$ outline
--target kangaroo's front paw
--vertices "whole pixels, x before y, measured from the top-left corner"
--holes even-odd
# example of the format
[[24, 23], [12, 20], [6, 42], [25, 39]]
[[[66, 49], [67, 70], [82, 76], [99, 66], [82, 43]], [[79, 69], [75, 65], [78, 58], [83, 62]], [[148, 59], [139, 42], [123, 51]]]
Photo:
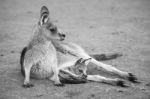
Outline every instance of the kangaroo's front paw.
[[58, 87], [63, 87], [65, 85], [62, 83], [55, 83], [54, 85]]
[[132, 82], [135, 83], [140, 83], [137, 78], [136, 76], [131, 73], [128, 73], [128, 78], [127, 79]]
[[25, 88], [29, 88], [35, 86], [31, 83], [28, 83], [21, 85]]

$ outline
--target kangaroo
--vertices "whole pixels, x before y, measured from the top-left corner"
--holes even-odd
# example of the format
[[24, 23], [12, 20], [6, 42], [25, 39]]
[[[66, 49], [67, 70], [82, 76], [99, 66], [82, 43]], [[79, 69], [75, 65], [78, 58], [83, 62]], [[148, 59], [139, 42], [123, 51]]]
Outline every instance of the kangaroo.
[[[30, 73], [31, 75], [31, 76], [38, 75], [39, 75], [38, 77], [42, 76], [42, 78], [48, 78], [53, 81], [56, 86], [61, 86], [63, 85], [60, 81], [58, 76], [59, 72], [58, 68], [57, 67], [57, 55], [56, 50], [51, 41], [52, 40], [60, 40], [60, 41], [64, 39], [65, 37], [65, 35], [60, 33], [59, 32], [52, 29], [51, 26], [54, 24], [51, 24], [49, 17], [49, 12], [47, 8], [48, 7], [43, 6], [41, 9], [40, 15], [40, 19], [36, 27], [33, 38], [31, 40], [27, 46], [22, 52], [24, 56], [24, 59], [21, 64], [22, 68], [22, 72], [23, 72], [25, 77], [23, 85], [23, 87], [31, 87], [34, 85], [30, 83]], [[43, 75], [38, 74], [37, 72], [39, 72], [43, 74]], [[53, 26], [54, 27], [56, 28], [57, 27]], [[51, 32], [52, 31], [54, 32]]]
[[[85, 78], [90, 81], [95, 81], [99, 82], [112, 83], [117, 85], [118, 82], [122, 84], [123, 84], [123, 81], [119, 79], [120, 78], [122, 78], [128, 80], [132, 82], [138, 82], [136, 76], [129, 72], [122, 71], [110, 65], [100, 62], [102, 60], [107, 60], [116, 58], [122, 55], [120, 54], [113, 54], [109, 55], [101, 54], [95, 54], [91, 55], [87, 54], [83, 48], [78, 45], [71, 42], [69, 42], [65, 41], [65, 35], [58, 32], [57, 26], [52, 23], [49, 19], [48, 17], [49, 13], [48, 8], [44, 5], [41, 9], [41, 15], [40, 20], [38, 26], [38, 33], [40, 30], [40, 35], [43, 29], [43, 28], [49, 31], [50, 35], [50, 38], [49, 36], [45, 38], [47, 43], [43, 45], [43, 42], [42, 44], [36, 43], [40, 41], [41, 40], [38, 39], [44, 37], [41, 35], [37, 36], [40, 37], [37, 39], [33, 39], [29, 44], [29, 45], [22, 50], [21, 55], [20, 61], [21, 65], [21, 71], [24, 75], [25, 73], [25, 81], [24, 85], [26, 85], [26, 82], [29, 82], [29, 76], [30, 78], [29, 72], [30, 74], [29, 70], [31, 69], [31, 77], [33, 76], [39, 78], [48, 78], [51, 73], [52, 72], [48, 71], [47, 72], [48, 68], [46, 68], [46, 71], [42, 72], [44, 67], [54, 67], [54, 76], [50, 79], [57, 83], [55, 84], [59, 86], [61, 82], [58, 80], [61, 78], [64, 80], [69, 80], [66, 78], [64, 78], [60, 76], [58, 77], [60, 71], [66, 73], [72, 77], [72, 79], [77, 79], [75, 80], [81, 81], [82, 78]], [[97, 69], [103, 70], [111, 74], [115, 74], [119, 77], [118, 79], [113, 79], [108, 78], [98, 75], [86, 75], [87, 65], [89, 62], [95, 64], [97, 67]], [[53, 61], [52, 63], [50, 59], [49, 62], [46, 57], [50, 57], [55, 59], [55, 66], [38, 66], [42, 64], [40, 60], [45, 61], [49, 64], [53, 64]], [[53, 52], [54, 55], [45, 49], [45, 45], [49, 42], [52, 48], [47, 49], [51, 51], [53, 48], [54, 54]], [[26, 66], [27, 60], [31, 62], [30, 69], [27, 69], [27, 73], [26, 72]], [[85, 67], [81, 69], [77, 68], [74, 68], [74, 72], [69, 69], [71, 67]], [[80, 72], [83, 71], [81, 75], [75, 72], [76, 71]], [[33, 47], [35, 46], [39, 46], [38, 50]], [[29, 56], [35, 57], [35, 60]], [[79, 60], [82, 58], [82, 62], [79, 62]], [[38, 54], [42, 52], [42, 55]], [[78, 62], [81, 65], [77, 65]], [[40, 52], [38, 52], [39, 50], [40, 48]], [[46, 51], [48, 53], [44, 53]], [[43, 57], [43, 52], [44, 54], [44, 56]], [[27, 75], [27, 79], [26, 76], [26, 74]], [[34, 38], [36, 37], [35, 35]], [[34, 53], [36, 54], [31, 54]]]

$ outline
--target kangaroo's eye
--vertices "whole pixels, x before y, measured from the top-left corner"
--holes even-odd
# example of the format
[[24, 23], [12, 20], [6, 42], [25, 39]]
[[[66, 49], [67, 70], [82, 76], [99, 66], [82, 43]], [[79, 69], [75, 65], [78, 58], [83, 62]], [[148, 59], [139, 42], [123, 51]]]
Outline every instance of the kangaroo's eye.
[[55, 32], [57, 30], [55, 28], [51, 28], [50, 30], [51, 32]]
[[51, 32], [56, 32], [57, 31], [57, 27], [56, 26], [52, 26], [50, 29]]

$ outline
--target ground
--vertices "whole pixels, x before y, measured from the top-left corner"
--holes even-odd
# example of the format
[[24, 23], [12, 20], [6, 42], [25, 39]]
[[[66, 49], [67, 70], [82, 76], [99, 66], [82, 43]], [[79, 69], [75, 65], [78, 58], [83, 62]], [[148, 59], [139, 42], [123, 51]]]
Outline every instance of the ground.
[[[150, 5], [150, 0], [0, 0], [0, 99], [150, 99]], [[35, 86], [32, 88], [26, 89], [22, 87], [23, 79], [24, 79], [20, 72], [20, 66], [19, 62], [20, 52], [23, 47], [27, 44], [33, 33], [34, 24], [38, 21], [39, 17], [39, 12], [42, 5], [46, 5], [49, 9], [51, 18], [55, 23], [60, 28], [65, 32], [67, 36], [66, 40], [74, 42], [80, 45], [89, 53], [101, 53], [118, 52], [123, 53], [122, 57], [110, 61], [106, 61], [103, 63], [111, 64], [120, 69], [126, 71], [131, 72], [136, 75], [141, 83], [139, 84], [131, 84], [130, 82], [130, 87], [126, 88], [123, 88], [100, 83], [94, 83], [94, 82], [83, 84], [74, 85], [72, 84], [68, 84], [63, 87], [58, 87], [54, 86], [52, 82], [47, 80], [37, 80], [31, 79]], [[89, 66], [91, 71], [95, 72], [94, 65], [90, 64]]]

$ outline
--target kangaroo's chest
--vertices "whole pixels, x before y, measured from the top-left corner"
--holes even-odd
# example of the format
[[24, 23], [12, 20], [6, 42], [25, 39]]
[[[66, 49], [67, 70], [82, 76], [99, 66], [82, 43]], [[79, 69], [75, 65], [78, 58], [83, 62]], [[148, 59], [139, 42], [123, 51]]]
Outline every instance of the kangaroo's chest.
[[51, 76], [52, 76], [53, 73], [52, 68], [53, 67], [57, 67], [57, 60], [56, 51], [55, 49], [51, 44], [47, 43], [47, 44], [40, 46], [39, 44], [38, 48], [40, 49], [39, 54], [40, 52], [41, 56], [43, 56], [37, 63], [32, 66], [31, 73], [32, 77], [37, 78], [45, 78]]
[[40, 61], [39, 62], [40, 66], [47, 70], [48, 70], [53, 66], [51, 65], [56, 65], [57, 67], [57, 56], [55, 47], [50, 43], [49, 42], [46, 46], [45, 44], [45, 54], [42, 60]]

